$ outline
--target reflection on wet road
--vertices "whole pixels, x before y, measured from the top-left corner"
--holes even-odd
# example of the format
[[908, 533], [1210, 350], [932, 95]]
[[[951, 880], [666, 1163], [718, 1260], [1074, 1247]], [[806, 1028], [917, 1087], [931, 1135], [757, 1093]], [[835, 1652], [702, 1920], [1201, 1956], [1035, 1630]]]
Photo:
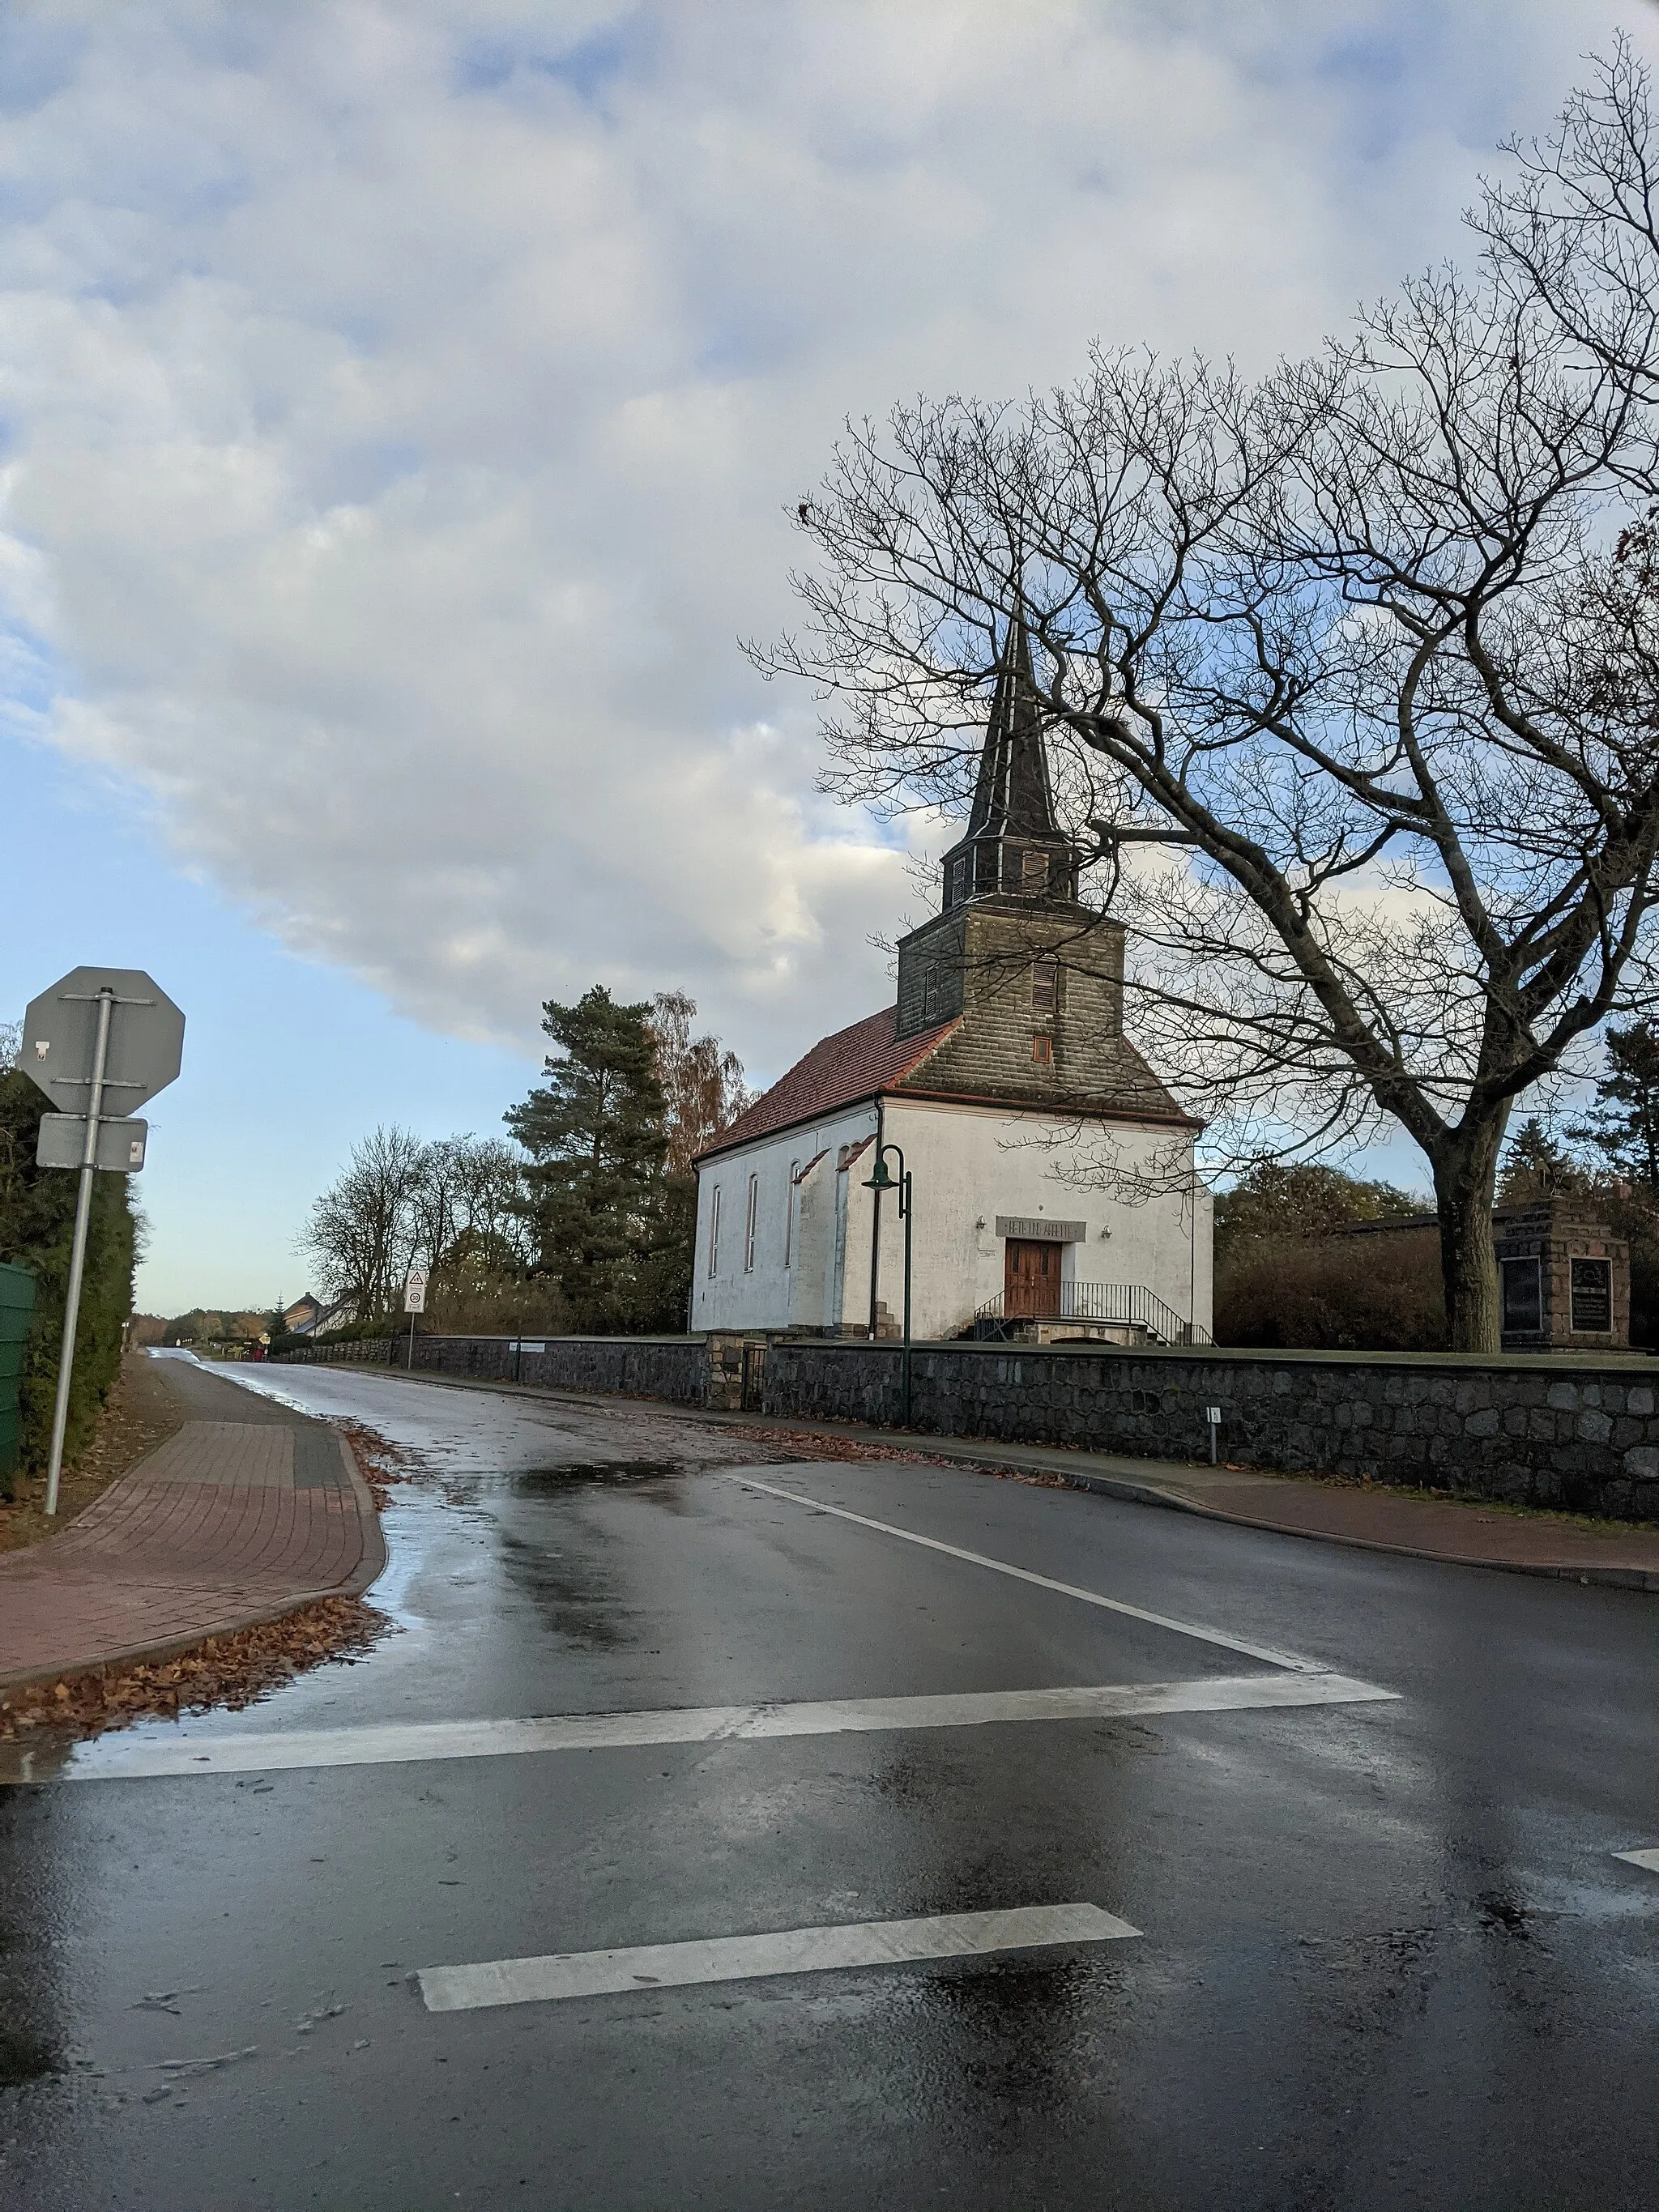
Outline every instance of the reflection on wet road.
[[344, 1371], [265, 1370], [238, 1379], [377, 1430], [413, 1457], [386, 1516], [392, 1565], [374, 1595], [398, 1627], [365, 1661], [299, 1679], [250, 1711], [148, 1724], [88, 1749], [63, 1779], [0, 1791], [0, 2205], [54, 2208], [802, 2205], [1298, 2208], [1644, 2206], [1652, 2202], [1659, 1919], [1650, 1716], [1658, 1672], [1651, 1600], [1373, 1558], [966, 1473], [892, 1463], [769, 1465], [738, 1433], [635, 1407], [514, 1397]]

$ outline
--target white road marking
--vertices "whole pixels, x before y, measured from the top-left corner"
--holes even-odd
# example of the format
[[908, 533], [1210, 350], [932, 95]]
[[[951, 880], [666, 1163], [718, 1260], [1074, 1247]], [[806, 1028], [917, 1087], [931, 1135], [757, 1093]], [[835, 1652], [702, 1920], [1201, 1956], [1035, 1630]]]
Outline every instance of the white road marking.
[[671, 1987], [963, 1957], [1054, 1944], [1100, 1942], [1138, 1936], [1139, 1929], [1091, 1903], [1073, 1904], [788, 1930], [757, 1935], [422, 1969], [417, 1977], [428, 2010], [447, 2012]]
[[1617, 1852], [1613, 1855], [1618, 1859], [1646, 1870], [1659, 1873], [1659, 1848], [1645, 1848], [1627, 1851]]
[[763, 1482], [746, 1472], [710, 1468], [708, 1472], [745, 1487], [826, 1514], [1089, 1604], [1291, 1671], [1321, 1672], [1320, 1662], [1235, 1638], [1221, 1632], [1179, 1620], [845, 1509], [806, 1495]]
[[[372, 1726], [279, 1734], [180, 1737], [169, 1741], [105, 1739], [75, 1747], [56, 1778], [71, 1781], [203, 1776], [325, 1766], [366, 1765], [917, 1729], [1297, 1707], [1395, 1700], [1400, 1693], [1329, 1673], [1200, 1678], [1182, 1681], [584, 1715]], [[14, 1760], [0, 1779], [40, 1782], [54, 1778], [42, 1763], [24, 1773]]]

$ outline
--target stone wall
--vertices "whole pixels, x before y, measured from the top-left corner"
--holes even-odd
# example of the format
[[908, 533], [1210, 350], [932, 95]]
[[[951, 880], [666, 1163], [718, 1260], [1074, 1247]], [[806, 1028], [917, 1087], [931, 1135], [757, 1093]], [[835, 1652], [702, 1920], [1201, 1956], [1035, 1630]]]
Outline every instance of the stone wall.
[[[414, 1346], [413, 1369], [482, 1381], [514, 1381], [532, 1385], [656, 1398], [696, 1404], [706, 1402], [710, 1367], [709, 1342], [702, 1338], [625, 1339], [569, 1338], [548, 1340], [416, 1336]], [[394, 1349], [392, 1364], [403, 1364], [407, 1340]]]
[[[1207, 1406], [1222, 1408], [1221, 1456], [1232, 1463], [1295, 1472], [1333, 1473], [1624, 1518], [1659, 1521], [1659, 1370], [1635, 1358], [1606, 1363], [1518, 1356], [1328, 1354], [1178, 1348], [1109, 1350], [930, 1345], [912, 1352], [912, 1426], [928, 1432], [1079, 1447], [1138, 1456], [1192, 1461], [1208, 1457]], [[902, 1353], [884, 1348], [780, 1340], [769, 1356], [762, 1403], [764, 1413], [895, 1425], [899, 1417]]]
[[[1207, 1406], [1222, 1408], [1221, 1456], [1235, 1464], [1296, 1472], [1331, 1473], [1627, 1519], [1659, 1522], [1659, 1366], [1632, 1354], [1594, 1360], [1567, 1356], [1328, 1353], [1193, 1348], [1005, 1347], [963, 1344], [920, 1346], [912, 1353], [912, 1427], [924, 1433], [1064, 1445], [1149, 1458], [1193, 1461], [1208, 1457]], [[750, 1405], [777, 1419], [837, 1419], [892, 1428], [899, 1421], [902, 1352], [896, 1347], [781, 1338], [764, 1340], [725, 1331], [707, 1338], [546, 1340], [540, 1349], [515, 1350], [508, 1339], [416, 1337], [414, 1365], [421, 1371], [653, 1398], [737, 1411], [748, 1379]], [[314, 1358], [362, 1357], [359, 1347], [311, 1348]], [[407, 1339], [387, 1348], [395, 1368], [406, 1358]]]

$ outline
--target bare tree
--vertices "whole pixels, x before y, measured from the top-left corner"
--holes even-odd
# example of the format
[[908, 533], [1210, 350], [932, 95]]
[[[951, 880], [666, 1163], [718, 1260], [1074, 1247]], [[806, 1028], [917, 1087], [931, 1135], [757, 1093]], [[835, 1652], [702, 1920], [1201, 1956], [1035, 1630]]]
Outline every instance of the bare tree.
[[[1498, 1155], [1513, 1101], [1559, 1071], [1610, 1012], [1645, 1003], [1659, 822], [1659, 607], [1640, 568], [1639, 535], [1654, 486], [1659, 336], [1637, 288], [1591, 331], [1573, 289], [1584, 269], [1623, 271], [1620, 209], [1659, 187], [1643, 73], [1627, 64], [1601, 80], [1608, 130], [1570, 136], [1582, 178], [1619, 176], [1620, 202], [1605, 208], [1540, 161], [1517, 197], [1488, 196], [1478, 275], [1442, 270], [1409, 284], [1319, 356], [1249, 384], [1230, 369], [1100, 352], [1078, 385], [1014, 406], [921, 402], [850, 431], [798, 521], [822, 558], [798, 583], [806, 627], [757, 661], [815, 682], [830, 707], [829, 788], [878, 807], [960, 807], [1007, 627], [1023, 621], [1034, 644], [1034, 681], [1078, 831], [1089, 826], [1139, 952], [1130, 980], [1139, 1031], [1175, 1085], [1204, 1111], [1289, 1131], [1313, 1151], [1395, 1121], [1422, 1147], [1434, 1176], [1450, 1343], [1484, 1351], [1499, 1340], [1490, 1217]], [[1500, 217], [1551, 252], [1524, 262]]]
[[0, 1074], [8, 1072], [17, 1065], [21, 1042], [21, 1021], [0, 1023]]
[[423, 1146], [410, 1197], [412, 1241], [416, 1255], [451, 1288], [515, 1273], [528, 1263], [522, 1214], [524, 1156], [507, 1141], [465, 1134], [434, 1141]]
[[314, 1204], [299, 1245], [316, 1263], [325, 1291], [332, 1297], [356, 1296], [364, 1319], [392, 1312], [398, 1291], [418, 1249], [415, 1203], [427, 1147], [413, 1133], [395, 1125], [379, 1127], [354, 1147], [348, 1169]]
[[657, 993], [653, 1000], [650, 1024], [667, 1111], [667, 1171], [672, 1175], [685, 1175], [697, 1153], [752, 1102], [742, 1064], [734, 1052], [723, 1048], [712, 1035], [692, 1037], [696, 1005], [685, 993]]

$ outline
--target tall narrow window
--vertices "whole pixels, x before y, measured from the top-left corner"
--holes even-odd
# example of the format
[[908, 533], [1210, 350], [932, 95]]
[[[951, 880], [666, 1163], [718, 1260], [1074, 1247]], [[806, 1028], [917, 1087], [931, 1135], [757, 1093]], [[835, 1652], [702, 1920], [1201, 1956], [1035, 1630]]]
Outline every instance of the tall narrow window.
[[1048, 887], [1050, 873], [1050, 856], [1047, 850], [1041, 848], [1026, 848], [1022, 856], [1022, 887], [1027, 890], [1039, 890]]
[[1032, 1058], [1035, 1064], [1041, 1066], [1051, 1066], [1053, 1062], [1053, 1040], [1048, 1034], [1040, 1032], [1032, 1035]]
[[744, 1268], [745, 1272], [752, 1272], [755, 1265], [756, 1229], [757, 1210], [758, 1174], [750, 1173], [748, 1182], [745, 1217]]
[[712, 1278], [718, 1273], [720, 1205], [721, 1193], [720, 1187], [716, 1185], [712, 1189], [709, 1223], [708, 1267], [708, 1275]]
[[926, 1018], [931, 1019], [937, 1017], [939, 1006], [940, 988], [939, 970], [936, 963], [926, 969], [924, 982], [924, 1012]]
[[1052, 958], [1040, 958], [1032, 963], [1030, 981], [1032, 1012], [1038, 1014], [1051, 1014], [1056, 1011], [1058, 987], [1058, 961]]
[[793, 1264], [793, 1231], [798, 1194], [799, 1164], [797, 1160], [790, 1160], [786, 1205], [784, 1266], [787, 1270]]
[[961, 902], [966, 895], [968, 860], [964, 854], [953, 860], [951, 866], [947, 899], [947, 904], [953, 905]]

